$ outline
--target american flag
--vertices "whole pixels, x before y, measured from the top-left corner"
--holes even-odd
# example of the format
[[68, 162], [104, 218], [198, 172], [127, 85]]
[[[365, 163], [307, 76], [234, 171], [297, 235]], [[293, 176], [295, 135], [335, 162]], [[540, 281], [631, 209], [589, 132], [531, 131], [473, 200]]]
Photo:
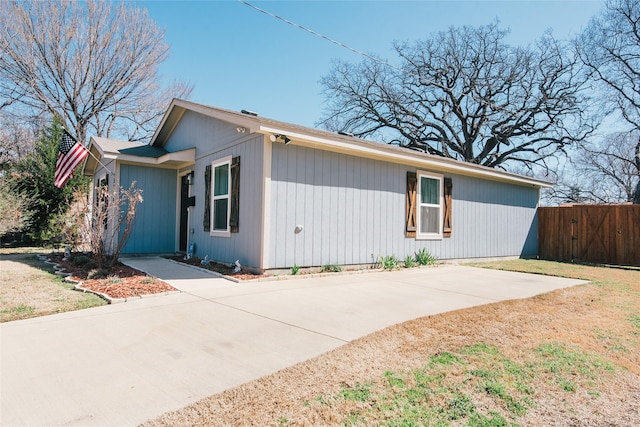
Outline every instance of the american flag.
[[73, 172], [80, 163], [89, 155], [89, 151], [80, 143], [73, 138], [65, 129], [61, 141], [55, 169], [55, 187], [62, 188], [70, 178]]

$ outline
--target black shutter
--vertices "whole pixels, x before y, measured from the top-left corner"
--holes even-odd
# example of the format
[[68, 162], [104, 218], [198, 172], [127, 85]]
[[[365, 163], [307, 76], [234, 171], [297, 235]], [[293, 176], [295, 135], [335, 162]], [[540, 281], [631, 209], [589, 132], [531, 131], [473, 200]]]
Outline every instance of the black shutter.
[[207, 165], [205, 169], [204, 177], [205, 187], [204, 210], [204, 216], [203, 221], [204, 231], [210, 231], [211, 225], [211, 217], [210, 213], [211, 201], [211, 165]]
[[240, 177], [240, 156], [232, 158], [231, 169], [231, 175], [230, 214], [229, 223], [231, 232], [236, 234], [239, 230], [239, 199]]

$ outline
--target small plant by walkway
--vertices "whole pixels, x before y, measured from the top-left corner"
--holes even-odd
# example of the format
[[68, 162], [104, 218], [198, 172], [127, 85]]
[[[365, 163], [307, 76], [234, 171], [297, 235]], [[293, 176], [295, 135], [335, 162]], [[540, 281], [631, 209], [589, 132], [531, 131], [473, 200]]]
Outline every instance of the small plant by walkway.
[[418, 264], [423, 266], [432, 265], [436, 265], [438, 261], [438, 259], [430, 253], [424, 248], [421, 248], [415, 255], [415, 259]]

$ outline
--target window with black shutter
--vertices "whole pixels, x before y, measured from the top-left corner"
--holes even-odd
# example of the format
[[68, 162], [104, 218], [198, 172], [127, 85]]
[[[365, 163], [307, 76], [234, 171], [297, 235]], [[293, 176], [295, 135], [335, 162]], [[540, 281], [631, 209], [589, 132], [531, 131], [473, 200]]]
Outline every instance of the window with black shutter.
[[239, 202], [240, 180], [240, 157], [235, 157], [227, 156], [227, 157], [214, 161], [205, 168], [205, 192], [204, 227], [205, 231], [209, 231], [212, 236], [228, 237], [230, 233], [237, 233], [239, 230]]

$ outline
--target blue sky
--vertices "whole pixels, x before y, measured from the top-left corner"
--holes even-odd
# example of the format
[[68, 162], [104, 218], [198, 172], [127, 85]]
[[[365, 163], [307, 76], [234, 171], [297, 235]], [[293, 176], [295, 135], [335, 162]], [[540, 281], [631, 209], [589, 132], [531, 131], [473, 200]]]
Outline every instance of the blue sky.
[[[192, 101], [234, 110], [246, 109], [256, 111], [262, 116], [307, 126], [314, 126], [322, 114], [324, 98], [321, 93], [320, 78], [328, 73], [334, 58], [358, 63], [363, 57], [233, 0], [213, 1], [144, 1], [138, 4], [148, 9], [151, 18], [166, 31], [165, 41], [171, 46], [171, 56], [159, 69], [166, 80], [185, 79], [194, 85]], [[535, 42], [545, 30], [552, 29], [556, 38], [567, 38], [579, 31], [602, 6], [602, 1], [342, 1], [250, 1], [254, 5], [362, 51], [375, 54], [393, 63], [396, 59], [391, 48], [393, 42], [426, 38], [432, 33], [454, 26], [487, 24], [498, 18], [502, 26], [511, 29], [509, 43], [525, 45]]]

